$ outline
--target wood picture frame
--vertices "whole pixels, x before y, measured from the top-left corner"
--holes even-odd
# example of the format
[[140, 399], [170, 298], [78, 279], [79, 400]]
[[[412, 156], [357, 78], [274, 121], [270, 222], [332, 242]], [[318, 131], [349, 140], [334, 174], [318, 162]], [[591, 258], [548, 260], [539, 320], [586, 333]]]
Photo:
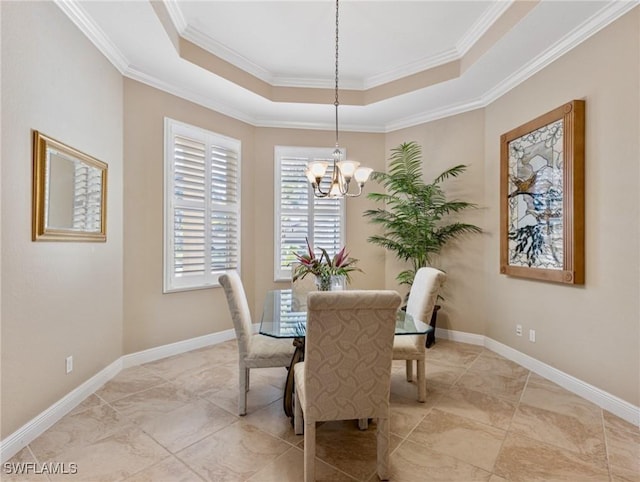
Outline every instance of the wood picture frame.
[[585, 101], [573, 100], [502, 135], [500, 153], [500, 273], [510, 276], [568, 284], [585, 284], [584, 226], [585, 210], [584, 176], [585, 166]]
[[32, 214], [32, 241], [83, 241], [106, 242], [106, 226], [107, 164], [45, 135], [37, 131], [33, 131], [33, 191]]

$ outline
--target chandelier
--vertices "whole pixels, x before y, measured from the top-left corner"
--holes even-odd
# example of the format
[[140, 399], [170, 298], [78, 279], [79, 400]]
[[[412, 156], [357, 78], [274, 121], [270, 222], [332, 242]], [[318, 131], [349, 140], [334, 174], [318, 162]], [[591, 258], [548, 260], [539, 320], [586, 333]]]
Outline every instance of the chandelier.
[[[342, 160], [343, 155], [338, 143], [338, 114], [339, 100], [338, 91], [339, 31], [339, 0], [336, 0], [335, 43], [335, 135], [336, 141], [333, 153], [333, 164], [329, 181], [324, 183], [323, 179], [330, 163], [323, 161], [313, 161], [308, 164], [305, 174], [313, 190], [315, 196], [321, 198], [330, 198], [355, 197], [361, 195], [363, 186], [374, 169], [366, 167], [361, 167], [359, 162], [348, 160]], [[349, 189], [352, 179], [357, 183], [358, 191], [350, 194]], [[321, 184], [329, 185], [323, 191]]]

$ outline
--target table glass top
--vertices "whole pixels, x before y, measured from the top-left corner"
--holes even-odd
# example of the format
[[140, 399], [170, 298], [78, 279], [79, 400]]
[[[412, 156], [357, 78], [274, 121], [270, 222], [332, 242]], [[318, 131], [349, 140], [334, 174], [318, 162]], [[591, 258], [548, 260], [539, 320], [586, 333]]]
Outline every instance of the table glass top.
[[[277, 338], [304, 338], [306, 331], [306, 322], [307, 314], [305, 306], [303, 311], [295, 311], [302, 309], [294, 306], [295, 304], [291, 289], [277, 290], [267, 292], [264, 305], [260, 327], [261, 334]], [[403, 311], [398, 311], [395, 330], [395, 335], [426, 334], [434, 330], [430, 325], [414, 318], [410, 315]]]

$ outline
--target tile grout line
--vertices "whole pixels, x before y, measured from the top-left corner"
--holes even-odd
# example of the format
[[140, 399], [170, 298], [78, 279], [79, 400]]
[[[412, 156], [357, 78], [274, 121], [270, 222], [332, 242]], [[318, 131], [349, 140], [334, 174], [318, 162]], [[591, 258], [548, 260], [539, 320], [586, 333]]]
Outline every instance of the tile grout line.
[[[447, 389], [447, 392], [454, 388], [454, 387], [463, 388], [456, 384], [463, 378], [480, 358], [485, 351], [486, 350], [481, 350], [477, 355], [468, 365], [463, 365], [464, 371], [451, 383]], [[486, 423], [460, 415], [456, 415], [462, 418], [467, 419], [475, 423], [483, 425], [487, 427], [504, 431], [504, 437], [502, 440], [500, 448], [498, 451], [498, 456], [507, 437], [507, 431]], [[499, 475], [494, 473], [495, 461], [491, 470], [489, 470], [458, 458], [440, 451], [436, 448], [432, 449], [438, 453], [451, 457], [464, 463], [468, 464], [493, 475]], [[441, 398], [446, 395], [446, 392], [438, 396]], [[470, 390], [483, 394], [485, 393], [475, 390]], [[435, 407], [433, 407], [429, 411], [430, 414]], [[412, 432], [418, 427], [417, 426], [410, 432]], [[496, 456], [496, 462], [498, 457]]]
[[500, 474], [495, 473], [495, 467], [497, 462], [504, 447], [507, 438], [511, 433], [511, 427], [516, 415], [519, 410], [521, 402], [529, 382], [531, 371], [528, 371], [527, 377], [522, 391], [518, 400], [515, 405], [515, 409], [512, 416], [508, 426], [505, 431], [505, 435], [500, 446], [496, 460], [493, 467], [491, 473], [500, 476]]
[[609, 443], [607, 433], [606, 424], [604, 418], [604, 412], [601, 408], [600, 410], [601, 424], [602, 428], [605, 448], [606, 461], [607, 465], [607, 470], [609, 477], [610, 481], [614, 481], [613, 476], [611, 469], [610, 457], [609, 450]]

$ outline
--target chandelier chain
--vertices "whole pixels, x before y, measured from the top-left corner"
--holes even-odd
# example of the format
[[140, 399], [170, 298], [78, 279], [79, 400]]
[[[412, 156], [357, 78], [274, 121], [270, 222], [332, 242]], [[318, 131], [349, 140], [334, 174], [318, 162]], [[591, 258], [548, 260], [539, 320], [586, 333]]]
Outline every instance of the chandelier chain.
[[[335, 128], [336, 143], [333, 153], [333, 165], [330, 172], [329, 186], [326, 190], [322, 188], [323, 179], [329, 166], [329, 162], [321, 160], [309, 162], [305, 171], [305, 175], [311, 186], [315, 197], [335, 199], [349, 197], [356, 197], [362, 194], [364, 185], [373, 170], [367, 167], [359, 167], [360, 163], [342, 159], [342, 152], [339, 146], [339, 125], [338, 118], [339, 96], [339, 0], [336, 0], [335, 25]], [[350, 184], [353, 178], [357, 184], [357, 192], [349, 192]]]
[[335, 99], [334, 103], [335, 109], [335, 116], [336, 120], [335, 124], [336, 142], [336, 149], [338, 146], [338, 108], [339, 104], [338, 89], [339, 83], [338, 85], [339, 77], [338, 73], [339, 57], [339, 0], [336, 0], [336, 12], [335, 35]]

